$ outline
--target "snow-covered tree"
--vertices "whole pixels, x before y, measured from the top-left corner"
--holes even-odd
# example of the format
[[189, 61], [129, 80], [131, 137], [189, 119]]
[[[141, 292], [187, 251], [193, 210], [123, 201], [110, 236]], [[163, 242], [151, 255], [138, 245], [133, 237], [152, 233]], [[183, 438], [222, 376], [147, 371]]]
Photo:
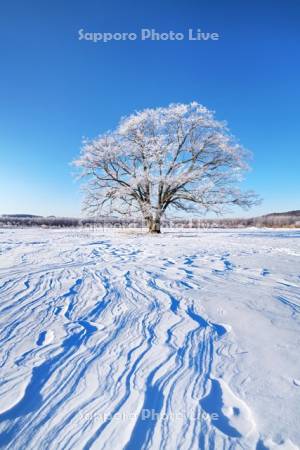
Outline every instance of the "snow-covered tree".
[[88, 179], [84, 209], [92, 214], [140, 214], [146, 221], [151, 232], [160, 232], [160, 222], [167, 210], [180, 210], [196, 212], [213, 211], [220, 214], [227, 205], [236, 205], [248, 208], [257, 201], [254, 192], [242, 193], [236, 186], [242, 174], [248, 167], [246, 161], [247, 153], [229, 132], [225, 123], [215, 120], [213, 112], [193, 101], [191, 104], [172, 104], [167, 108], [148, 109], [123, 118], [115, 131], [110, 131], [92, 140], [84, 140], [80, 157], [73, 163], [82, 169], [82, 175]]

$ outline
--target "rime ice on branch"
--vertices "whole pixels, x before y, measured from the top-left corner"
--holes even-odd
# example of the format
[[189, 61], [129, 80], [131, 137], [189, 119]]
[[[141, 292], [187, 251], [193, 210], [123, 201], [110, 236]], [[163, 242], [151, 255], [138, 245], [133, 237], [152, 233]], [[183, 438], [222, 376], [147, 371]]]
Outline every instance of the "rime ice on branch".
[[196, 102], [189, 104], [172, 104], [167, 108], [148, 109], [123, 118], [117, 128], [92, 140], [84, 140], [80, 157], [73, 163], [82, 169], [82, 176], [88, 179], [85, 189], [86, 194], [84, 207], [87, 212], [94, 214], [139, 214], [145, 219], [151, 232], [160, 232], [161, 219], [167, 210], [183, 210], [189, 212], [200, 212], [213, 211], [220, 214], [228, 205], [236, 205], [247, 208], [258, 202], [257, 198], [252, 191], [242, 193], [236, 186], [244, 171], [248, 169], [246, 161], [247, 153], [243, 147], [237, 143], [224, 122], [217, 121], [211, 111]]

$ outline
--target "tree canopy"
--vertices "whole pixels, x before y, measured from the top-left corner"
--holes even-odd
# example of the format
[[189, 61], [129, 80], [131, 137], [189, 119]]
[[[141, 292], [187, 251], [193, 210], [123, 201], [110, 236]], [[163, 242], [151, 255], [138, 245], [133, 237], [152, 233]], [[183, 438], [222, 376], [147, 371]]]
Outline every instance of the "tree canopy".
[[89, 180], [85, 186], [85, 198], [84, 209], [93, 214], [139, 214], [147, 221], [150, 231], [160, 232], [160, 221], [167, 210], [182, 210], [195, 213], [211, 211], [219, 213], [231, 205], [247, 208], [257, 202], [257, 197], [252, 191], [242, 192], [237, 186], [248, 166], [247, 161], [248, 153], [230, 133], [225, 122], [215, 120], [214, 113], [196, 102], [188, 104], [172, 104], [166, 108], [146, 109], [122, 119], [116, 129], [103, 134], [92, 140], [85, 140], [79, 158], [73, 163], [82, 169], [81, 175]]

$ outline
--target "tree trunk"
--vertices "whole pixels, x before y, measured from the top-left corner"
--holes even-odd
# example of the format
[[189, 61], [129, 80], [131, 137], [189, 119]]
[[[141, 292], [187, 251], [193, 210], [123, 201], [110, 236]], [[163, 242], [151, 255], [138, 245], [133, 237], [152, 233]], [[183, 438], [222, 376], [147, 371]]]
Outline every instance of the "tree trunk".
[[152, 218], [148, 220], [148, 228], [150, 233], [160, 233], [160, 217], [156, 218]]

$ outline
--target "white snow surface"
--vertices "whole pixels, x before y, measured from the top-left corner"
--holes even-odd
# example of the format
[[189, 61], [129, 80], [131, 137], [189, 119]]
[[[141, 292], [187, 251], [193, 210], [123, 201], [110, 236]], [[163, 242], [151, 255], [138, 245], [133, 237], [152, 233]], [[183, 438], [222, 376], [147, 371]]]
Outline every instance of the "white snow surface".
[[169, 230], [156, 237], [132, 230], [89, 231], [85, 230], [1, 229], [0, 237], [0, 447], [7, 449], [124, 449], [128, 450], [151, 449], [297, 449], [300, 445], [300, 290], [300, 231], [252, 229], [226, 230]]

